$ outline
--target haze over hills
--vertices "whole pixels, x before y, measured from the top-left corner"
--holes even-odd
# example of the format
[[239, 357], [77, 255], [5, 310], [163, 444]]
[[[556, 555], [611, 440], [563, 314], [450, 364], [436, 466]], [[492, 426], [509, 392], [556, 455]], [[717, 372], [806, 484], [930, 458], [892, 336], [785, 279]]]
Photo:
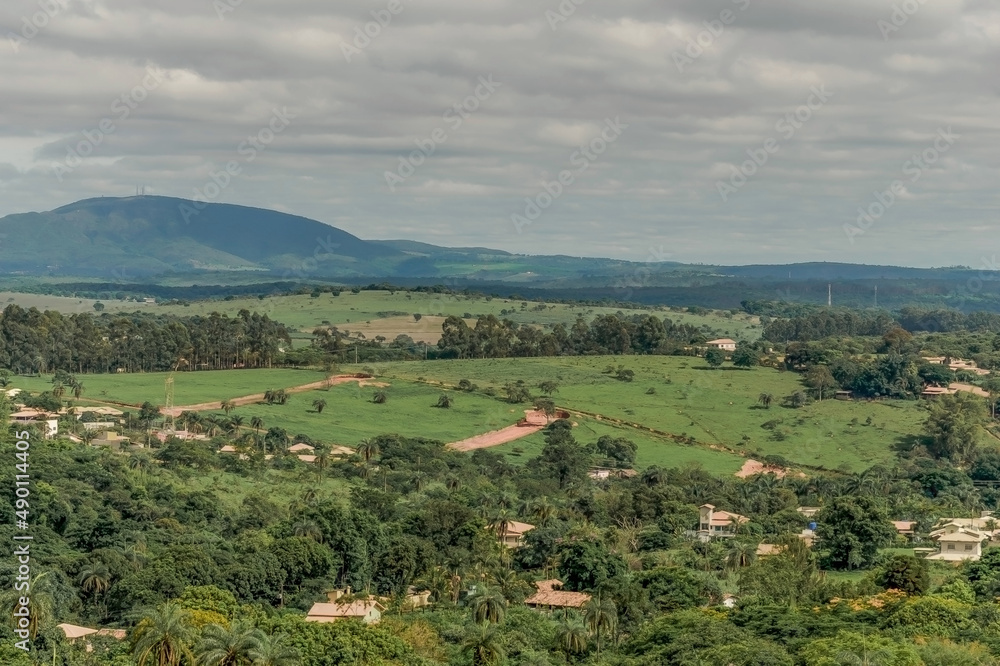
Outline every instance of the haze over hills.
[[831, 263], [737, 266], [688, 265], [675, 262], [646, 263], [564, 256], [529, 256], [481, 247], [448, 248], [411, 240], [366, 240], [319, 221], [276, 211], [222, 203], [198, 204], [188, 200], [158, 196], [139, 196], [122, 198], [104, 197], [83, 200], [51, 211], [9, 215], [0, 220], [0, 270], [9, 274], [149, 281], [175, 274], [244, 275], [250, 280], [300, 279], [387, 279], [501, 283], [553, 289], [604, 289], [701, 288], [722, 283], [754, 283], [757, 287], [782, 282], [899, 280], [961, 281], [977, 273], [965, 268], [925, 269]]

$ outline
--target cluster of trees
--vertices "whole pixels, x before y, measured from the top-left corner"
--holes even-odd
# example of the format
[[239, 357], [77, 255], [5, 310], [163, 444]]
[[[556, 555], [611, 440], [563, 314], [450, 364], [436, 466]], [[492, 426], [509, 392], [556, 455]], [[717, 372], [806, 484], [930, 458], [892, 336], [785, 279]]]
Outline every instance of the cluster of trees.
[[58, 371], [84, 373], [165, 371], [180, 367], [184, 369], [222, 369], [238, 367], [269, 367], [278, 359], [280, 346], [290, 344], [290, 335], [285, 326], [260, 314], [242, 310], [233, 318], [215, 313], [204, 317], [174, 317], [143, 314], [121, 315], [61, 314], [54, 311], [41, 312], [34, 308], [26, 310], [16, 305], [8, 305], [0, 315], [0, 366], [21, 373], [44, 373]]
[[705, 333], [696, 327], [685, 324], [675, 324], [669, 319], [660, 319], [654, 315], [626, 315], [618, 313], [598, 316], [589, 324], [581, 317], [568, 328], [562, 324], [555, 324], [548, 333], [532, 326], [519, 325], [507, 319], [501, 320], [492, 315], [480, 317], [472, 328], [461, 317], [449, 316], [442, 325], [442, 336], [438, 344], [444, 358], [490, 358], [601, 354], [672, 354], [684, 352], [685, 347], [705, 341]]
[[[892, 465], [855, 474], [827, 473], [807, 477], [716, 477], [697, 467], [647, 469], [633, 477], [596, 482], [587, 474], [593, 465], [633, 466], [637, 446], [627, 439], [607, 437], [581, 444], [571, 423], [560, 419], [546, 429], [543, 450], [522, 467], [487, 449], [465, 454], [447, 450], [441, 442], [384, 435], [361, 441], [354, 456], [333, 459], [317, 441], [318, 464], [308, 465], [287, 454], [288, 433], [237, 417], [186, 413], [178, 418], [190, 430], [210, 434], [211, 441], [170, 440], [155, 449], [119, 454], [58, 440], [31, 449], [33, 560], [31, 658], [16, 650], [10, 626], [0, 627], [0, 663], [75, 666], [199, 665], [468, 664], [795, 664], [878, 663], [921, 664], [992, 664], [1000, 650], [1000, 554], [957, 569], [942, 567], [929, 577], [925, 562], [881, 551], [898, 543], [890, 519], [913, 519], [924, 533], [942, 516], [966, 515], [997, 506], [1000, 492], [973, 481], [1000, 481], [1000, 455], [992, 450], [964, 452], [962, 468], [914, 448]], [[306, 623], [303, 613], [329, 589], [349, 586], [356, 596], [380, 595], [389, 609], [380, 625]], [[547, 615], [522, 605], [537, 580], [554, 578], [592, 597], [583, 607]], [[704, 502], [746, 516], [733, 538], [702, 542], [691, 537]], [[127, 628], [128, 640], [99, 637], [70, 646], [55, 624]], [[820, 506], [817, 546], [810, 551], [797, 536], [807, 523], [798, 506]], [[534, 524], [522, 549], [508, 550], [499, 541], [513, 520]], [[434, 607], [419, 613], [403, 613], [406, 591], [412, 587], [431, 590]], [[14, 535], [14, 498], [0, 495], [0, 539]], [[17, 564], [0, 559], [1, 589], [11, 591]], [[826, 570], [861, 570], [854, 582], [823, 576]], [[3, 614], [9, 618], [18, 601], [11, 592], [0, 594]], [[14, 460], [14, 440], [0, 435], [0, 455]], [[941, 424], [941, 437], [963, 441], [960, 428]], [[760, 542], [778, 544], [777, 555], [756, 557]], [[0, 482], [12, 488], [14, 468], [3, 467]], [[724, 591], [738, 594], [736, 608], [723, 607]], [[215, 454], [223, 444], [234, 444], [243, 455]], [[153, 407], [138, 422], [158, 418]]]

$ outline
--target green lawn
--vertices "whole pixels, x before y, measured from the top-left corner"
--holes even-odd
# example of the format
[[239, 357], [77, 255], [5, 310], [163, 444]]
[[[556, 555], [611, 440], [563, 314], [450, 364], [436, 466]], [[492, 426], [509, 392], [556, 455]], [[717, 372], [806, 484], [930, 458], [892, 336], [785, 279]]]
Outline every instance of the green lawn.
[[[323, 373], [310, 370], [284, 369], [248, 369], [192, 372], [178, 372], [174, 374], [174, 402], [176, 406], [223, 400], [263, 392], [269, 389], [286, 388], [309, 383], [323, 379]], [[165, 401], [165, 381], [170, 373], [80, 375], [76, 378], [85, 386], [82, 398], [97, 401], [107, 401], [138, 405], [146, 401], [162, 406]], [[34, 392], [52, 389], [51, 376], [38, 377], [12, 377], [12, 386]]]
[[[381, 377], [405, 379], [418, 379], [454, 385], [463, 377], [483, 387], [490, 386], [500, 389], [505, 382], [521, 380], [534, 389], [543, 379], [558, 382], [557, 404], [561, 407], [599, 415], [667, 433], [695, 438], [707, 451], [712, 446], [738, 451], [748, 456], [779, 455], [801, 465], [858, 470], [893, 459], [893, 446], [902, 438], [919, 433], [924, 416], [922, 403], [913, 401], [851, 402], [828, 400], [797, 409], [778, 406], [782, 397], [802, 389], [799, 375], [767, 368], [709, 370], [703, 359], [688, 357], [575, 357], [394, 363], [377, 366]], [[623, 365], [635, 372], [635, 381], [626, 384], [601, 371], [608, 366]], [[756, 404], [760, 393], [772, 393], [776, 403], [768, 410]], [[640, 460], [657, 459], [642, 446]], [[632, 438], [637, 440], [643, 431], [632, 429]]]

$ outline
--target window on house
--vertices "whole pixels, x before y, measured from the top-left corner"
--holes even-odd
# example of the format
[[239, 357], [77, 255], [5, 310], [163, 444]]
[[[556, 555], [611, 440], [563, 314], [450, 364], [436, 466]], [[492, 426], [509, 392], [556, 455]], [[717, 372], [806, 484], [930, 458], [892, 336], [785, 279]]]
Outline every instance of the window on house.
[[966, 544], [965, 546], [965, 550], [968, 551], [969, 551], [973, 550], [973, 546], [970, 544]]
[[947, 549], [950, 550], [955, 550], [955, 548], [954, 544], [948, 544]]

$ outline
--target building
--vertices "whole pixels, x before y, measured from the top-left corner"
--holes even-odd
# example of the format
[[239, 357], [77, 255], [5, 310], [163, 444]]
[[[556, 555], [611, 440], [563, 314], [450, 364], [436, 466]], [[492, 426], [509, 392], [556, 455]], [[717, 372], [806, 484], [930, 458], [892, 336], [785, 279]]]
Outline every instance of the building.
[[983, 398], [990, 398], [990, 393], [981, 388], [970, 384], [960, 383], [951, 383], [948, 387], [928, 386], [921, 392], [921, 397], [933, 399], [943, 395], [951, 395], [961, 391], [968, 392]]
[[786, 546], [773, 544], [762, 543], [758, 545], [756, 552], [756, 557], [761, 558], [779, 554], [786, 550]]
[[290, 449], [287, 450], [291, 453], [300, 454], [298, 453], [309, 455], [307, 454], [312, 454], [315, 452], [315, 448], [307, 444], [303, 443], [298, 443], [288, 448]]
[[557, 608], [581, 608], [591, 599], [591, 595], [585, 593], [565, 591], [562, 590], [562, 582], [556, 579], [535, 582], [537, 592], [526, 599], [524, 603], [531, 608], [551, 610]]
[[365, 600], [343, 601], [339, 600], [331, 603], [315, 603], [310, 609], [306, 618], [307, 622], [330, 623], [346, 619], [354, 619], [370, 625], [380, 623], [382, 614], [387, 609], [376, 599], [363, 599]]
[[819, 507], [798, 507], [797, 512], [807, 518], [812, 518], [820, 512], [821, 508]]
[[638, 475], [637, 471], [633, 469], [626, 469], [608, 468], [596, 467], [589, 470], [588, 474], [589, 478], [596, 480], [606, 480], [612, 478], [625, 479], [632, 478]]
[[964, 527], [953, 522], [945, 525], [940, 529], [931, 532], [930, 537], [938, 542], [939, 552], [930, 555], [925, 559], [932, 560], [957, 561], [980, 559], [982, 552], [982, 542], [990, 540], [991, 534], [972, 527]]
[[915, 534], [916, 522], [914, 521], [892, 521], [893, 524], [898, 534], [904, 536], [911, 537]]
[[718, 349], [725, 351], [735, 351], [737, 345], [736, 341], [726, 338], [706, 342], [706, 347]]
[[101, 446], [120, 450], [122, 447], [131, 445], [131, 441], [129, 437], [122, 436], [113, 430], [106, 430], [96, 434], [91, 443], [92, 446]]
[[706, 504], [699, 507], [699, 525], [698, 534], [700, 538], [731, 538], [735, 535], [739, 525], [749, 522], [749, 519], [741, 515], [723, 511], [716, 511], [714, 505]]
[[[509, 548], [518, 548], [524, 545], [525, 535], [536, 527], [533, 525], [516, 521], [507, 521], [502, 531], [498, 530], [501, 543]], [[497, 526], [494, 526], [495, 531]]]

